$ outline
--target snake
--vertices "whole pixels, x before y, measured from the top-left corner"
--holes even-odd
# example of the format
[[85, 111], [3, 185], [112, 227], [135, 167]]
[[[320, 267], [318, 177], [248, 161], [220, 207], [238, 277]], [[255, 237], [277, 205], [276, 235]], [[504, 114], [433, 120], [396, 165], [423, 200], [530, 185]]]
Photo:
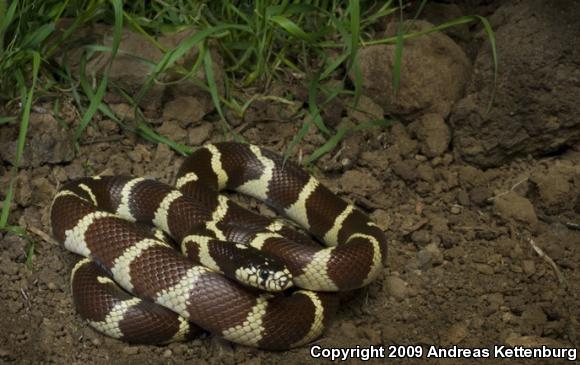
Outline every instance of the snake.
[[[71, 276], [71, 290], [76, 310], [92, 327], [108, 336], [132, 343], [157, 344], [192, 338], [206, 332], [238, 344], [269, 350], [284, 350], [305, 345], [321, 336], [339, 305], [336, 293], [366, 287], [378, 277], [384, 266], [387, 250], [387, 241], [383, 230], [355, 205], [340, 198], [297, 164], [272, 151], [255, 145], [235, 142], [222, 142], [198, 147], [182, 163], [173, 186], [145, 177], [123, 176], [97, 176], [81, 178], [65, 184], [57, 192], [49, 209], [53, 235], [66, 249], [84, 257], [74, 266]], [[266, 217], [241, 206], [228, 196], [224, 191], [233, 191], [253, 197], [269, 206], [287, 220]]]

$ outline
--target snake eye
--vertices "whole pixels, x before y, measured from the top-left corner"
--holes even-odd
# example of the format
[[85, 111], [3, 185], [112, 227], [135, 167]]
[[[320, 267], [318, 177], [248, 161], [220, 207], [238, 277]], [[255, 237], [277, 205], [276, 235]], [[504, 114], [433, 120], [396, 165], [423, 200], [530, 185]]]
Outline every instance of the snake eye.
[[271, 273], [267, 270], [262, 269], [262, 270], [259, 271], [259, 277], [263, 280], [265, 280], [269, 278], [270, 274]]

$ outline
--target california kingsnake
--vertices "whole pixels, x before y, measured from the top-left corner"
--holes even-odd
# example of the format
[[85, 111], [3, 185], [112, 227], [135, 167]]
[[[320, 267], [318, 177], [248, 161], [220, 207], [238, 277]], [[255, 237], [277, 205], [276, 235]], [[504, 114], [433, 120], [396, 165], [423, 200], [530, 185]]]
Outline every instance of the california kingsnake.
[[[321, 334], [337, 302], [336, 296], [329, 292], [349, 290], [365, 286], [375, 279], [381, 270], [386, 253], [386, 240], [383, 232], [360, 211], [336, 196], [296, 165], [267, 150], [251, 145], [236, 143], [220, 143], [199, 148], [185, 160], [178, 174], [176, 189], [152, 180], [119, 176], [84, 178], [65, 185], [56, 195], [51, 208], [52, 234], [69, 250], [88, 258], [79, 262], [73, 271], [72, 289], [77, 311], [97, 329], [111, 336], [131, 342], [159, 343], [191, 336], [200, 330], [194, 326], [189, 329], [188, 321], [205, 330], [236, 343], [268, 349], [286, 349], [310, 342]], [[154, 236], [144, 223], [157, 226], [183, 245], [182, 249], [193, 261], [214, 261], [220, 249], [207, 248], [207, 242], [231, 241], [257, 248], [282, 261], [291, 272], [295, 286], [303, 289], [281, 294], [263, 293], [235, 282], [186, 258], [170, 245]], [[310, 239], [281, 223], [248, 211], [217, 192], [225, 189], [238, 191], [263, 201], [294, 221], [328, 246], [324, 248], [313, 244]]]

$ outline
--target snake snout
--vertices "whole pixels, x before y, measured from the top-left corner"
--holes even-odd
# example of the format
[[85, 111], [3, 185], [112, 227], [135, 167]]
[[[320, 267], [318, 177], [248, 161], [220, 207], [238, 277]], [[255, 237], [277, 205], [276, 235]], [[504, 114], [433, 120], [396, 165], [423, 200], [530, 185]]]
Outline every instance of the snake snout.
[[236, 279], [240, 282], [252, 287], [262, 290], [272, 292], [277, 292], [285, 290], [293, 286], [292, 275], [288, 269], [284, 266], [280, 268], [271, 266], [269, 262], [263, 263], [265, 264], [247, 266], [236, 270]]
[[283, 270], [271, 271], [268, 275], [267, 279], [263, 281], [264, 290], [271, 291], [282, 291], [287, 289], [293, 286], [292, 275], [288, 269], [284, 268]]

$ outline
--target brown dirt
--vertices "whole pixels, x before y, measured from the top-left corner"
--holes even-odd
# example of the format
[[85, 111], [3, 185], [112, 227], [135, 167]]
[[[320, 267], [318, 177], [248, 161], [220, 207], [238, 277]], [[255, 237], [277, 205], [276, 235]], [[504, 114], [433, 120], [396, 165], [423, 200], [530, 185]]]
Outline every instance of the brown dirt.
[[[344, 198], [356, 202], [382, 226], [389, 237], [389, 254], [382, 278], [345, 299], [334, 321], [317, 344], [326, 347], [347, 347], [377, 345], [428, 345], [488, 348], [498, 345], [528, 343], [580, 348], [580, 226], [580, 149], [578, 145], [560, 154], [541, 159], [528, 158], [516, 160], [484, 171], [455, 160], [450, 151], [431, 157], [417, 125], [397, 125], [379, 134], [376, 130], [348, 137], [334, 154], [319, 160], [313, 173]], [[122, 133], [111, 121], [100, 121], [84, 135], [79, 154], [73, 158], [65, 132], [48, 112], [32, 115], [29, 143], [33, 151], [19, 176], [11, 221], [27, 228], [36, 244], [31, 268], [25, 265], [28, 242], [11, 234], [0, 233], [0, 310], [0, 364], [184, 364], [193, 362], [213, 364], [262, 364], [319, 362], [309, 356], [309, 346], [277, 354], [230, 344], [212, 336], [165, 346], [133, 346], [103, 336], [90, 329], [74, 312], [68, 281], [71, 265], [76, 257], [49, 239], [48, 210], [52, 196], [62, 183], [80, 176], [105, 173], [147, 175], [171, 184], [182, 159], [162, 144], [157, 146]], [[288, 107], [265, 104], [250, 112], [263, 120], [245, 120], [238, 128], [249, 141], [281, 152], [300, 127], [298, 121], [282, 121], [279, 111]], [[188, 122], [167, 120], [158, 127], [170, 138], [197, 144], [222, 140], [221, 127], [207, 121]], [[0, 144], [7, 149], [16, 138], [14, 127], [0, 127]], [[324, 139], [312, 132], [301, 146], [305, 156]], [[69, 125], [75, 119], [74, 109], [63, 107], [60, 116]], [[553, 260], [563, 281], [546, 259], [535, 253], [533, 242]], [[0, 164], [1, 186], [7, 186], [9, 166]], [[542, 360], [511, 359], [510, 364], [546, 363]], [[509, 361], [491, 358], [472, 361], [495, 365]], [[452, 359], [422, 359], [431, 363], [456, 363]], [[417, 359], [399, 359], [399, 363], [417, 363]], [[50, 110], [48, 105], [38, 105], [38, 111]], [[248, 204], [263, 211], [254, 201]]]

